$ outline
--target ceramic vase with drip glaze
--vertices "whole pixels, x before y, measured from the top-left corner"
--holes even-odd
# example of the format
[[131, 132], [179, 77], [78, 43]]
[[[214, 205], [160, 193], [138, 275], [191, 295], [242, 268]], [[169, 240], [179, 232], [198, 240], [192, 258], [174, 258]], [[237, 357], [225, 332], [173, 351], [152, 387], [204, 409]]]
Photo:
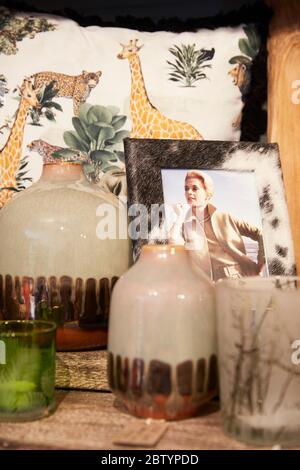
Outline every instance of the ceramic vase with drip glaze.
[[113, 209], [118, 224], [119, 200], [112, 194], [101, 190], [95, 185], [89, 183], [85, 177], [80, 163], [62, 162], [53, 164], [44, 164], [41, 180], [13, 198], [0, 212], [0, 319], [32, 319], [55, 320], [59, 327], [57, 337], [59, 349], [70, 350], [90, 349], [106, 344], [107, 336], [107, 324], [111, 291], [116, 280], [128, 269], [130, 262], [130, 242], [125, 239], [101, 239], [96, 230], [100, 219], [99, 207], [109, 207]]
[[108, 371], [110, 387], [117, 397], [121, 399], [130, 412], [138, 416], [172, 420], [196, 415], [202, 405], [215, 395], [217, 386], [216, 332], [214, 302], [214, 288], [208, 278], [192, 262], [193, 254], [182, 247], [168, 245], [144, 246], [140, 257], [136, 264], [119, 279], [115, 286], [112, 298], [109, 325], [109, 364]]

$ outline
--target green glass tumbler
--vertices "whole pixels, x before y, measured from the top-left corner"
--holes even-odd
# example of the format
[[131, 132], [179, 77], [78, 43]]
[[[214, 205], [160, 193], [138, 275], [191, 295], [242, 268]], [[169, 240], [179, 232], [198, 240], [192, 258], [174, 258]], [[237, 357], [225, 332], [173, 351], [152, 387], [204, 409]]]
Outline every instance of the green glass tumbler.
[[55, 408], [54, 392], [55, 388], [55, 359], [56, 347], [55, 340], [56, 326], [53, 322], [39, 321], [15, 321], [0, 321], [0, 421], [29, 421], [42, 418], [49, 415]]

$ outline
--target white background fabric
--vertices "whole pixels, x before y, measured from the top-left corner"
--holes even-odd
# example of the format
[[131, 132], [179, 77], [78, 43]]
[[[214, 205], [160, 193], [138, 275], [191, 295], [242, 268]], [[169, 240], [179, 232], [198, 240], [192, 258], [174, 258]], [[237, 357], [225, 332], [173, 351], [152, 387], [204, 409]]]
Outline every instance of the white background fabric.
[[[1, 126], [7, 117], [12, 118], [18, 106], [13, 90], [17, 85], [21, 85], [24, 77], [43, 71], [59, 72], [71, 75], [78, 75], [84, 70], [91, 72], [102, 71], [102, 76], [96, 88], [92, 90], [87, 102], [91, 104], [119, 106], [120, 112], [129, 116], [124, 128], [130, 131], [130, 72], [128, 60], [121, 60], [116, 57], [122, 48], [119, 43], [127, 43], [131, 39], [137, 38], [144, 46], [140, 52], [140, 57], [145, 83], [151, 103], [161, 111], [165, 116], [190, 123], [201, 133], [206, 140], [239, 140], [240, 131], [233, 128], [232, 124], [242, 110], [241, 94], [237, 86], [234, 86], [228, 72], [233, 67], [229, 62], [230, 58], [239, 54], [238, 41], [241, 37], [245, 37], [242, 27], [211, 30], [201, 30], [195, 33], [184, 33], [178, 34], [165, 32], [145, 33], [119, 28], [81, 27], [71, 20], [53, 16], [34, 14], [46, 18], [57, 27], [55, 31], [37, 33], [34, 39], [25, 38], [16, 44], [19, 50], [16, 55], [1, 55], [1, 73], [6, 77], [9, 93], [5, 95], [4, 105], [0, 110], [0, 120]], [[35, 139], [42, 139], [54, 145], [66, 147], [63, 138], [64, 130], [72, 130], [73, 104], [71, 99], [55, 97], [54, 100], [61, 104], [64, 112], [56, 111], [56, 122], [51, 122], [42, 117], [41, 126], [32, 126], [27, 119], [23, 144], [23, 155], [30, 155], [30, 175], [36, 180], [40, 177], [42, 162], [40, 155], [27, 151], [26, 145]], [[195, 87], [187, 88], [176, 82], [170, 82], [168, 74], [170, 68], [165, 60], [175, 61], [168, 48], [183, 44], [196, 44], [197, 49], [203, 48], [208, 49], [215, 48], [215, 54], [212, 60], [204, 62], [213, 66], [204, 70], [208, 77], [195, 83]], [[8, 131], [0, 135], [0, 144], [2, 148], [8, 137]]]

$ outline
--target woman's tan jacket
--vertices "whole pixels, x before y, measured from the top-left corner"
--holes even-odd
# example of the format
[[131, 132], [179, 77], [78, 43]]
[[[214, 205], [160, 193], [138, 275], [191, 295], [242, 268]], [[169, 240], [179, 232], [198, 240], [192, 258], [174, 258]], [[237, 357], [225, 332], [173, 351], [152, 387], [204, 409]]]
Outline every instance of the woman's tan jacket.
[[[210, 215], [212, 227], [215, 235], [220, 245], [240, 266], [243, 276], [258, 274], [265, 261], [262, 233], [260, 229], [245, 222], [237, 219], [227, 213], [219, 212], [212, 204], [208, 204], [208, 210]], [[258, 242], [258, 254], [257, 263], [254, 262], [247, 256], [244, 242], [242, 236], [248, 237]], [[190, 237], [189, 235], [193, 229], [193, 222], [197, 220], [190, 209], [189, 210], [183, 223], [181, 223], [182, 230], [181, 235], [186, 242]]]

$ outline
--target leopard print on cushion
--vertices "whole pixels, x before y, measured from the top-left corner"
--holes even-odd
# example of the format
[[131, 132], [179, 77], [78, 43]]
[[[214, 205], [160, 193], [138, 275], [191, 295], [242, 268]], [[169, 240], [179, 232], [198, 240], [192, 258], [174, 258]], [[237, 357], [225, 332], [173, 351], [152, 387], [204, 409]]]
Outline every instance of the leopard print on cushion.
[[45, 71], [34, 74], [30, 77], [34, 79], [34, 87], [39, 88], [45, 86], [54, 81], [57, 92], [57, 96], [73, 99], [73, 105], [74, 115], [78, 117], [80, 105], [84, 103], [89, 96], [92, 89], [96, 87], [102, 74], [102, 71], [92, 72], [81, 71], [83, 72], [79, 75], [74, 76], [53, 72]]

